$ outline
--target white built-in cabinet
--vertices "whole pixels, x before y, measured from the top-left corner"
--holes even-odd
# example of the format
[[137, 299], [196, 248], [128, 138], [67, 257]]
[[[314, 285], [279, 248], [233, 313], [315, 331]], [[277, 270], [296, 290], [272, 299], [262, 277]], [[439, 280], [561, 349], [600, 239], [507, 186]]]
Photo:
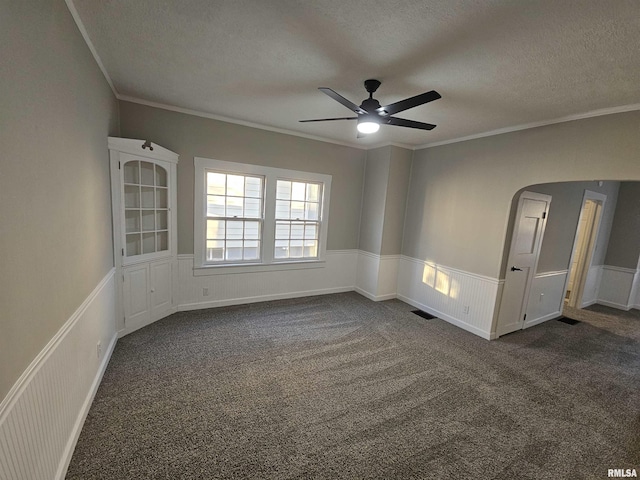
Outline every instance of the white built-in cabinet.
[[176, 197], [176, 174], [178, 155], [153, 143], [142, 140], [109, 137], [115, 265], [116, 265], [118, 325], [120, 336], [130, 333], [176, 311], [175, 294], [177, 271]]

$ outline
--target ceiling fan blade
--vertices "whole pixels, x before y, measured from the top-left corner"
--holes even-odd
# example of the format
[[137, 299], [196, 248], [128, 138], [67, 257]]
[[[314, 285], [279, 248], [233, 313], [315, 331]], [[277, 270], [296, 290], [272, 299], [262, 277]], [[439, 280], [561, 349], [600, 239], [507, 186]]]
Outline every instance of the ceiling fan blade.
[[319, 122], [324, 121], [345, 120], [356, 120], [359, 118], [357, 117], [340, 117], [338, 118], [332, 118], [316, 119], [300, 120], [298, 121], [303, 123], [307, 122]]
[[426, 130], [431, 130], [437, 126], [435, 125], [421, 122], [399, 118], [391, 117], [386, 120], [386, 124], [392, 125], [419, 129]]
[[381, 114], [387, 113], [385, 114], [391, 115], [441, 98], [440, 94], [434, 90], [412, 97], [384, 106], [377, 108], [376, 111]]
[[321, 87], [318, 89], [340, 103], [354, 112], [358, 114], [367, 114], [368, 112], [364, 110], [357, 105], [348, 100], [340, 95], [336, 92], [329, 88]]

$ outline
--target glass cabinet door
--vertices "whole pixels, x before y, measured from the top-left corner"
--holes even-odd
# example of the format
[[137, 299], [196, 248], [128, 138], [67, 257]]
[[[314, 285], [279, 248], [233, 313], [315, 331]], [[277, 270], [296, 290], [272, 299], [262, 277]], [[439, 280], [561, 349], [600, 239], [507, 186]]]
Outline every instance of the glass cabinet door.
[[169, 251], [169, 207], [168, 172], [166, 168], [155, 163], [139, 160], [131, 160], [123, 164], [123, 182], [124, 230], [125, 242], [124, 253], [125, 257], [131, 257], [165, 251]]

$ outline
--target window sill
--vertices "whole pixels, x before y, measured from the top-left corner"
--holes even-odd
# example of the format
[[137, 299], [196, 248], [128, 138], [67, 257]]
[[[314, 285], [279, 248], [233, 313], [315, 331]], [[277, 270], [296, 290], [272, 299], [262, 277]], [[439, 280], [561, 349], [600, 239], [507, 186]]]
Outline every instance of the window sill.
[[248, 273], [253, 273], [279, 271], [296, 270], [322, 268], [326, 267], [326, 261], [319, 259], [312, 260], [291, 261], [283, 262], [276, 262], [268, 264], [236, 264], [212, 265], [194, 266], [193, 270], [194, 276], [201, 276], [222, 275]]

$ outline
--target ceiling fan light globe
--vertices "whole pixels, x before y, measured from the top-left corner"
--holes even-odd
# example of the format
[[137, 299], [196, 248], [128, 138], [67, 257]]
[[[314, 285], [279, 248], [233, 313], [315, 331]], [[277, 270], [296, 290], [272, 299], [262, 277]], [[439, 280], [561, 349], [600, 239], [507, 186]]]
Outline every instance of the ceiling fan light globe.
[[369, 134], [377, 132], [379, 130], [380, 126], [378, 123], [369, 121], [366, 121], [358, 123], [357, 128], [359, 132], [365, 134]]

